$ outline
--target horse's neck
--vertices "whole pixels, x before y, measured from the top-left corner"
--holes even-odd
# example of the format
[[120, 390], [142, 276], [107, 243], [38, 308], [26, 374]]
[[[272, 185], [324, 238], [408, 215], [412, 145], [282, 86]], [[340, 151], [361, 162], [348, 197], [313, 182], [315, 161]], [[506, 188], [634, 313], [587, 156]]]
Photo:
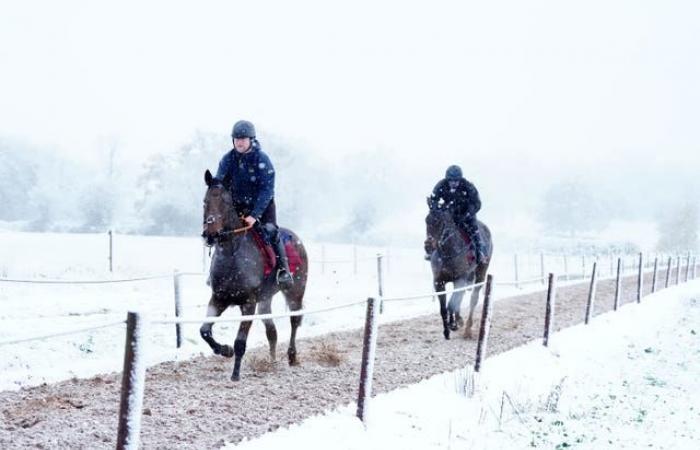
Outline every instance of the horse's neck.
[[444, 229], [438, 241], [438, 249], [443, 249], [449, 251], [458, 252], [466, 248], [466, 244], [461, 235], [459, 228], [454, 224], [447, 224]]

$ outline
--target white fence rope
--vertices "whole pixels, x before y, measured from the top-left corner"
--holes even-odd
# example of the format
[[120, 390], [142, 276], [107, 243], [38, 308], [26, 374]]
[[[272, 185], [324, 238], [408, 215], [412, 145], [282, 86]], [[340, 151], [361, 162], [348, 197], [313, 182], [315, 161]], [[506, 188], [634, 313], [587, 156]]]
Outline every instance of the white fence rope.
[[282, 318], [304, 315], [309, 315], [333, 310], [346, 308], [354, 306], [366, 304], [367, 300], [362, 300], [328, 307], [308, 310], [291, 311], [286, 313], [272, 314], [244, 315], [230, 318], [214, 317], [208, 317], [193, 319], [172, 317], [163, 319], [149, 320], [150, 323], [157, 324], [174, 324], [178, 323], [185, 324], [217, 323], [236, 322], [255, 320], [262, 320]]
[[17, 279], [0, 278], [0, 282], [15, 283], [40, 284], [106, 284], [115, 283], [132, 282], [152, 280], [159, 279], [172, 278], [172, 274], [167, 275], [157, 275], [145, 277], [111, 280], [39, 280]]
[[37, 340], [41, 340], [49, 338], [77, 334], [89, 331], [121, 325], [126, 324], [125, 319], [117, 322], [113, 322], [101, 325], [67, 331], [66, 332], [56, 333], [19, 339], [15, 339], [0, 341], [0, 345], [13, 344]]
[[386, 302], [408, 300], [423, 298], [433, 297], [439, 295], [457, 292], [464, 291], [472, 290], [478, 287], [484, 286], [486, 282], [482, 282], [474, 284], [468, 286], [456, 289], [437, 292], [433, 292], [424, 294], [420, 294], [408, 296], [380, 297], [381, 300]]

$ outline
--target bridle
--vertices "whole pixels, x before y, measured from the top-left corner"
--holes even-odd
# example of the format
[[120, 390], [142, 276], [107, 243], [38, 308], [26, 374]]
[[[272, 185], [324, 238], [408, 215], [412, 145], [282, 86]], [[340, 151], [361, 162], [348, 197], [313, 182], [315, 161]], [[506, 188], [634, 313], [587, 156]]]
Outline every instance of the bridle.
[[[205, 245], [211, 248], [213, 245], [222, 243], [232, 236], [245, 233], [254, 227], [251, 225], [246, 225], [242, 227], [234, 228], [229, 228], [229, 226], [224, 224], [221, 229], [214, 234], [210, 235], [203, 231], [202, 236], [205, 240]], [[222, 214], [212, 214], [207, 216], [203, 222], [203, 226], [214, 224], [219, 221], [223, 221], [225, 216]], [[235, 208], [231, 207], [228, 209], [230, 217], [235, 212]], [[209, 188], [217, 188], [226, 189], [221, 185], [214, 185]], [[232, 220], [227, 221], [231, 222]]]

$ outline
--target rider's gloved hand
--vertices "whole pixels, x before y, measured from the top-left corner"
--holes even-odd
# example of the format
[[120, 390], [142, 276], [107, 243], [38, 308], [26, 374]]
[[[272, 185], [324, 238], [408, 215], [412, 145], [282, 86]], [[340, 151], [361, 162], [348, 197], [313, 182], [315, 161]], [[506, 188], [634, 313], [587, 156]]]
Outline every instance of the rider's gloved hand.
[[251, 216], [247, 216], [243, 218], [243, 219], [247, 226], [253, 226], [257, 220], [257, 219]]

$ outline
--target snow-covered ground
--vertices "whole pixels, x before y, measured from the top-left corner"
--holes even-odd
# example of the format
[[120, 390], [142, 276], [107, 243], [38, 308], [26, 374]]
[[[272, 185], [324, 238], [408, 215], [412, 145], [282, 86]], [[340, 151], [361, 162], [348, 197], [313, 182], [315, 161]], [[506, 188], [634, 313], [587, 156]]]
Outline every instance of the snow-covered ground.
[[[128, 310], [142, 311], [152, 318], [174, 316], [174, 292], [173, 269], [190, 274], [180, 277], [183, 316], [197, 319], [204, 318], [210, 291], [201, 272], [207, 267], [208, 258], [200, 239], [115, 235], [113, 245], [113, 272], [109, 271], [109, 240], [107, 234], [73, 234], [0, 232], [0, 246], [3, 250], [0, 262], [0, 279], [30, 280], [72, 280], [95, 281], [129, 279], [152, 275], [161, 277], [149, 280], [103, 284], [49, 284], [0, 282], [0, 342], [58, 333], [123, 321]], [[384, 296], [397, 296], [432, 292], [429, 263], [422, 259], [421, 242], [414, 249], [378, 248], [333, 244], [307, 243], [311, 264], [304, 309], [321, 308], [365, 299], [378, 291], [376, 254], [383, 253]], [[0, 390], [4, 390], [122, 370], [125, 326], [117, 325], [75, 334], [0, 346]], [[199, 324], [183, 325], [184, 344], [180, 350], [175, 349], [175, 325], [154, 325], [148, 330], [150, 351], [147, 357], [148, 365], [167, 360], [178, 360], [202, 353], [210, 354], [210, 349], [199, 337]], [[307, 315], [298, 333], [301, 338], [340, 330], [358, 328], [364, 325], [365, 307], [357, 306], [321, 314]], [[388, 304], [380, 320], [388, 321], [438, 312], [438, 305], [430, 297], [410, 301]], [[513, 255], [495, 254], [491, 271], [502, 280], [513, 280]], [[520, 280], [540, 276], [539, 256], [520, 255]], [[232, 343], [237, 323], [215, 324], [214, 332], [222, 342]], [[264, 326], [253, 324], [248, 345], [265, 343]], [[289, 332], [289, 320], [277, 319], [276, 323], [282, 340]], [[498, 286], [497, 295], [504, 296], [525, 291], [511, 286]], [[284, 301], [274, 300], [273, 313], [285, 313]], [[224, 312], [224, 317], [239, 315], [238, 308]], [[526, 285], [527, 289], [543, 289], [542, 283]], [[551, 258], [552, 265], [562, 258]]]
[[591, 324], [572, 327], [553, 335], [549, 349], [536, 342], [487, 359], [479, 374], [464, 370], [435, 376], [416, 385], [379, 395], [371, 400], [366, 427], [355, 417], [355, 404], [307, 420], [301, 424], [269, 433], [257, 439], [226, 447], [249, 450], [273, 448], [326, 449], [331, 441], [334, 449], [512, 449], [535, 448], [560, 449], [569, 448], [586, 449], [623, 448], [700, 449], [700, 381], [700, 282], [693, 281], [646, 297], [641, 304], [627, 304], [619, 310], [596, 317]]

